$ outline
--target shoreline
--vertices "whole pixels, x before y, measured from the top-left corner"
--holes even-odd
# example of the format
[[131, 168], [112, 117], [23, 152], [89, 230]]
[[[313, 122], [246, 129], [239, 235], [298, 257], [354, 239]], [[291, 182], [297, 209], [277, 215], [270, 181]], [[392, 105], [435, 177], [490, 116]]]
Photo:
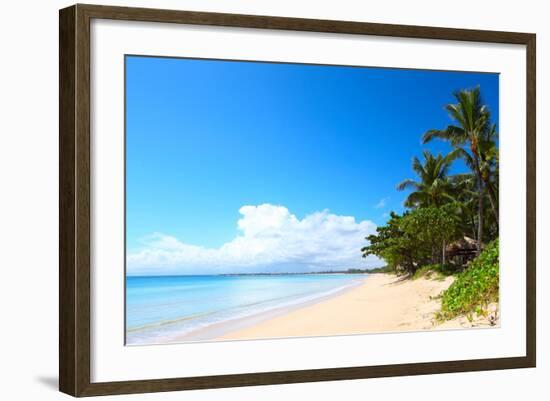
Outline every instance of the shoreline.
[[[295, 310], [259, 323], [252, 327], [242, 328], [217, 337], [216, 340], [241, 340], [322, 336], [351, 335], [432, 330], [446, 330], [472, 328], [499, 328], [500, 322], [492, 327], [486, 319], [479, 318], [469, 321], [465, 316], [443, 322], [434, 322], [435, 314], [440, 308], [439, 295], [451, 285], [455, 278], [449, 276], [442, 280], [433, 280], [422, 278], [411, 280], [401, 278], [389, 274], [377, 273], [368, 275], [362, 284], [339, 295]], [[493, 305], [494, 309], [499, 305]]]
[[270, 320], [319, 303], [338, 297], [361, 286], [368, 280], [371, 275], [367, 273], [367, 276], [357, 280], [358, 282], [329, 294], [294, 304], [278, 307], [249, 316], [241, 317], [213, 324], [182, 335], [177, 335], [168, 340], [162, 343], [200, 342], [209, 341], [217, 341], [231, 333], [251, 328]]
[[[385, 273], [371, 273], [360, 279], [355, 283], [331, 293], [291, 305], [285, 305], [251, 315], [215, 323], [183, 334], [177, 334], [145, 344], [156, 344], [265, 339], [353, 335], [434, 330], [448, 330], [470, 328], [495, 328], [500, 326], [500, 320], [492, 327], [487, 320], [478, 316], [470, 322], [465, 316], [442, 322], [435, 322], [435, 314], [440, 308], [439, 295], [451, 285], [455, 278], [450, 276], [440, 280], [421, 278], [414, 280], [406, 279]], [[497, 310], [499, 305], [491, 305], [492, 310]], [[135, 346], [144, 345], [139, 343], [129, 344]]]

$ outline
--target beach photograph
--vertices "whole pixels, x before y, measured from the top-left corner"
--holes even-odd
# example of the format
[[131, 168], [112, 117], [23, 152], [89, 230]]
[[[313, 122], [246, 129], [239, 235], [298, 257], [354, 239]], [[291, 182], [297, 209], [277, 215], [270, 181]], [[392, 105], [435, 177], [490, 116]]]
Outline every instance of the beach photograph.
[[166, 57], [127, 55], [125, 61], [125, 344], [129, 346], [211, 341], [257, 340], [442, 330], [499, 329], [499, 77], [497, 73]]

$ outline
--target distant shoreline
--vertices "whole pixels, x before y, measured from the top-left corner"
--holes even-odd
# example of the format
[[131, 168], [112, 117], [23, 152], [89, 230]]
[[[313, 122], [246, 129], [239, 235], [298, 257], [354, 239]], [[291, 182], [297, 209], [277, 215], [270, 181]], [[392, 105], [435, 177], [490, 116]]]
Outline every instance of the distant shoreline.
[[295, 275], [319, 275], [342, 274], [370, 274], [370, 271], [352, 271], [354, 272], [346, 271], [321, 271], [319, 272], [296, 272], [274, 273], [231, 273], [219, 274], [216, 276], [274, 276]]
[[342, 274], [358, 275], [363, 274], [372, 274], [379, 273], [378, 268], [374, 268], [372, 269], [351, 269], [339, 271], [329, 271], [307, 272], [293, 272], [271, 273], [266, 272], [250, 273], [230, 273], [208, 274], [182, 274], [160, 275], [126, 275], [126, 278], [171, 277], [201, 277], [218, 276], [216, 277], [225, 276], [274, 276], [297, 275], [319, 275]]

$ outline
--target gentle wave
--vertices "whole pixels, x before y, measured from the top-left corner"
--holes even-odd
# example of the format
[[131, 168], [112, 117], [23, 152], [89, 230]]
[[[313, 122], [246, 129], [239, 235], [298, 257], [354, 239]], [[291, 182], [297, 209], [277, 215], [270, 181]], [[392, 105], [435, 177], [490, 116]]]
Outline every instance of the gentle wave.
[[[159, 286], [152, 292], [145, 279], [140, 289], [139, 295], [156, 293], [155, 298], [148, 303], [137, 297], [127, 297], [127, 306], [135, 319], [140, 310], [151, 311], [158, 307], [158, 313], [162, 315], [162, 306], [169, 300], [171, 305], [177, 305], [179, 298], [183, 309], [188, 309], [194, 305], [187, 305], [193, 300], [202, 299], [195, 307], [205, 307], [204, 311], [155, 320], [132, 326], [127, 325], [126, 338], [128, 344], [148, 344], [170, 342], [175, 338], [218, 324], [246, 318], [279, 309], [287, 308], [325, 298], [360, 284], [362, 280], [349, 275], [326, 275], [298, 277], [290, 276], [259, 277], [255, 280], [251, 276], [244, 279], [211, 279], [210, 287], [201, 282], [198, 286], [183, 281], [181, 291], [173, 291], [178, 287], [173, 285], [167, 279], [166, 288], [171, 288], [167, 293], [168, 300], [160, 297], [162, 286], [152, 280], [151, 284]], [[141, 307], [132, 309], [132, 302], [137, 303], [135, 298], [139, 299]], [[200, 287], [198, 294], [192, 292]], [[239, 289], [244, 282], [245, 288]]]

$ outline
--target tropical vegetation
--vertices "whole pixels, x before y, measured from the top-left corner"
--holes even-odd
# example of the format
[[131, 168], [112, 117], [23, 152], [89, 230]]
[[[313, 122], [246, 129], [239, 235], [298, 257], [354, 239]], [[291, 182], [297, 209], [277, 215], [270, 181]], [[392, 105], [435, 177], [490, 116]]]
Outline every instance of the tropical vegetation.
[[499, 296], [499, 242], [498, 239], [486, 246], [480, 255], [472, 261], [467, 269], [457, 275], [456, 279], [447, 290], [443, 293], [440, 313], [439, 317], [443, 319], [448, 319], [453, 318], [459, 315], [465, 315], [471, 318], [474, 313], [481, 315], [486, 314], [489, 305], [494, 302], [498, 302]]
[[422, 142], [426, 143], [438, 137], [450, 143], [472, 171], [470, 179], [476, 184], [477, 210], [477, 227], [478, 255], [481, 250], [484, 238], [485, 204], [488, 199], [494, 219], [493, 223], [498, 227], [498, 175], [498, 149], [497, 144], [498, 136], [495, 124], [491, 124], [490, 112], [487, 106], [483, 104], [479, 87], [469, 90], [462, 90], [455, 93], [456, 104], [448, 104], [446, 108], [454, 122], [442, 130], [433, 129], [426, 132], [422, 137]]
[[[445, 105], [452, 122], [445, 128], [428, 130], [421, 137], [422, 145], [437, 140], [445, 141], [451, 149], [448, 154], [433, 154], [427, 150], [422, 151], [422, 159], [414, 156], [411, 169], [417, 177], [408, 178], [397, 184], [397, 191], [408, 191], [404, 203], [405, 211], [400, 214], [391, 212], [385, 225], [378, 227], [376, 234], [367, 237], [369, 244], [361, 249], [363, 256], [375, 255], [386, 261], [388, 270], [414, 278], [423, 277], [441, 278], [450, 274], [457, 275], [455, 280], [442, 297], [441, 318], [448, 319], [462, 314], [483, 313], [489, 303], [498, 300], [498, 259], [499, 203], [498, 194], [499, 158], [497, 125], [492, 122], [489, 108], [483, 102], [480, 87], [456, 91], [453, 95], [455, 102]], [[456, 248], [461, 241], [475, 244], [469, 249], [455, 250], [448, 256], [448, 250]], [[454, 164], [461, 159], [465, 172], [452, 174]]]

